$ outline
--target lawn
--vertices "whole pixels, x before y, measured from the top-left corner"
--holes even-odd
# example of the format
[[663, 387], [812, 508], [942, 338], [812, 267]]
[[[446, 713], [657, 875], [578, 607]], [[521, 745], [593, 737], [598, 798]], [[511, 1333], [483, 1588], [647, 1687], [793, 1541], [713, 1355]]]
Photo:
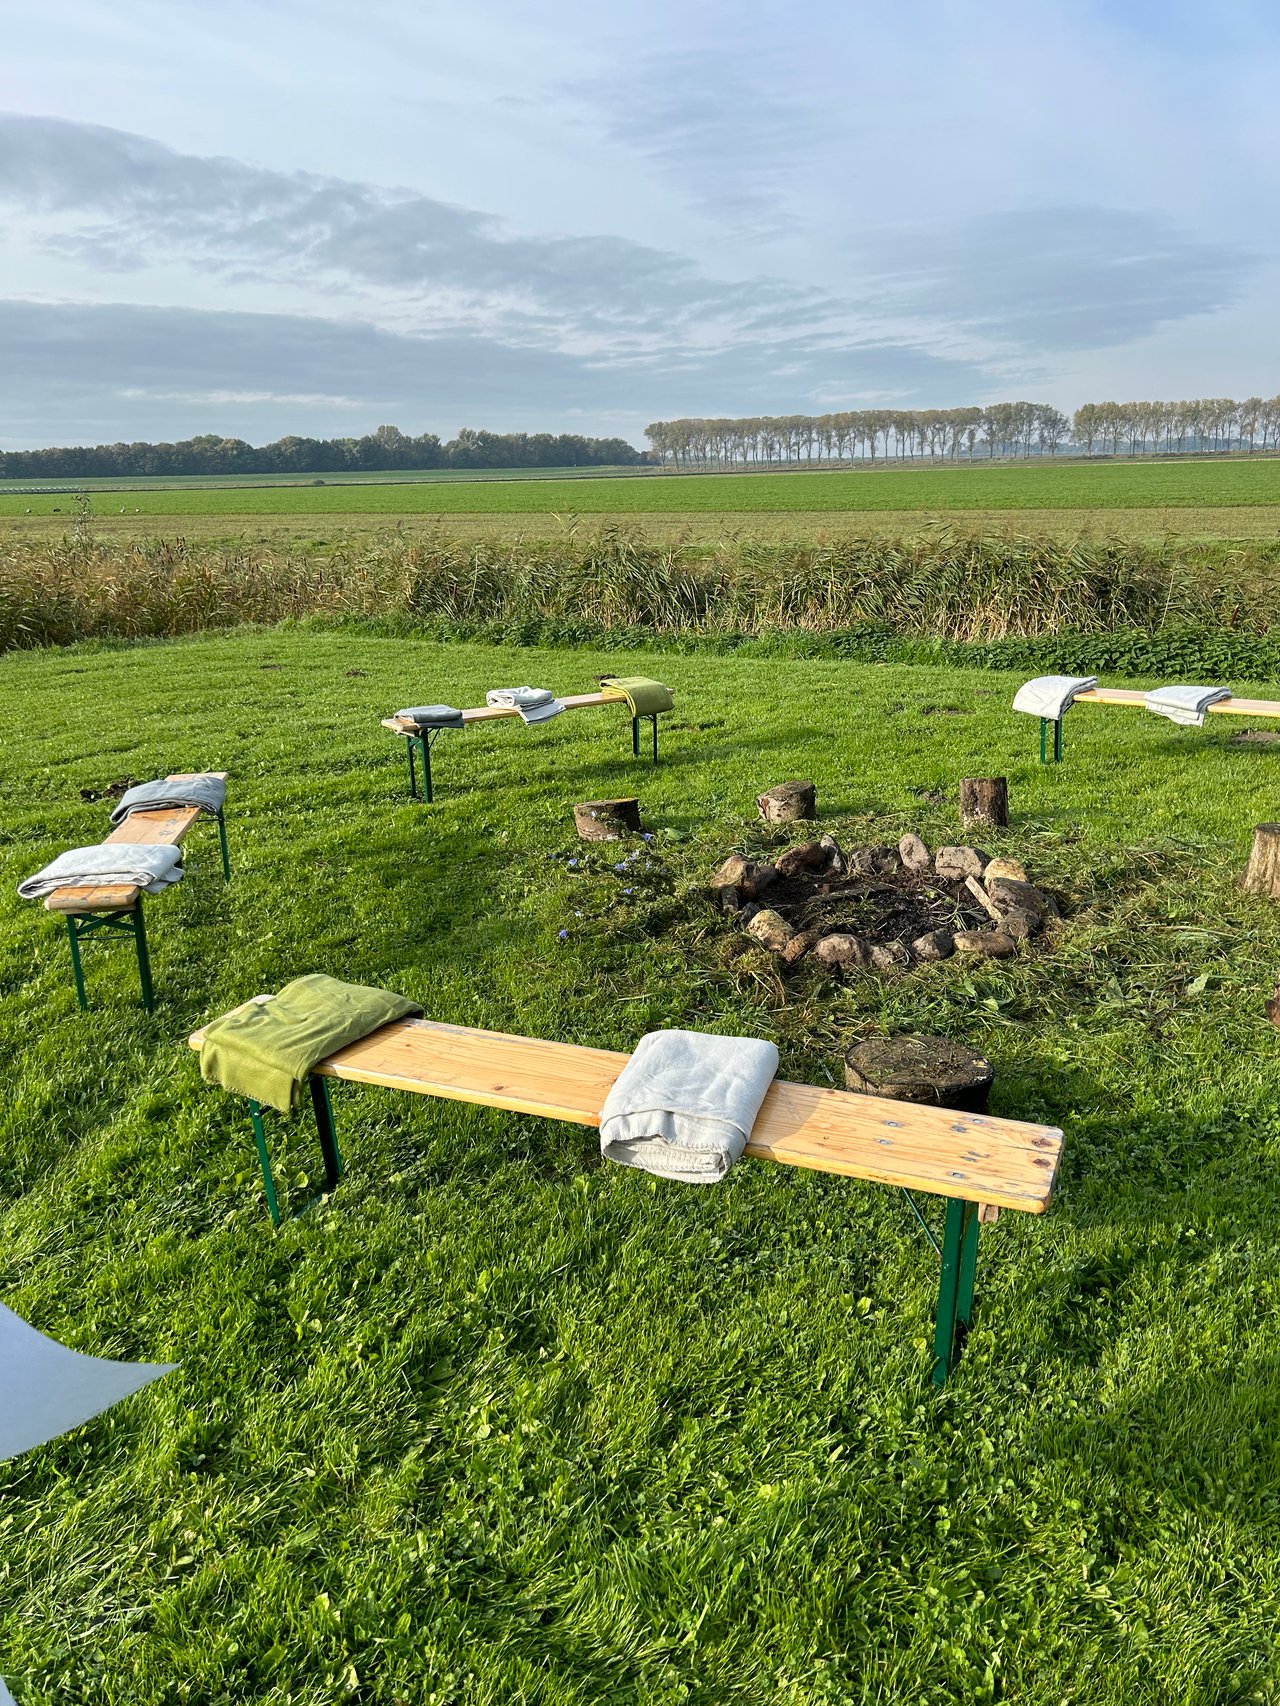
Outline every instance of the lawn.
[[[1204, 1706], [1277, 1699], [1280, 1224], [1280, 1048], [1261, 1007], [1280, 966], [1280, 908], [1237, 891], [1252, 824], [1274, 817], [1279, 748], [1231, 745], [1236, 718], [1186, 732], [1138, 713], [1077, 709], [1061, 768], [1036, 764], [1036, 724], [1007, 710], [1016, 681], [972, 671], [627, 655], [676, 687], [658, 768], [631, 760], [625, 718], [602, 711], [442, 738], [434, 808], [407, 800], [402, 747], [377, 725], [389, 708], [439, 698], [465, 705], [514, 680], [580, 691], [613, 659], [269, 629], [189, 643], [6, 656], [0, 951], [0, 1297], [42, 1329], [85, 1351], [182, 1362], [182, 1370], [75, 1434], [0, 1467], [0, 1664], [21, 1706], [426, 1705], [822, 1706], [991, 1700]], [[310, 969], [402, 989], [440, 1019], [617, 1048], [670, 1023], [775, 1037], [785, 1076], [839, 1083], [843, 1047], [868, 1028], [939, 1031], [982, 1048], [997, 1066], [994, 1112], [1062, 1124], [1068, 1136], [1060, 1196], [1047, 1218], [1007, 1214], [983, 1236], [978, 1313], [963, 1363], [941, 1395], [928, 1384], [933, 1262], [901, 1199], [883, 1189], [744, 1162], [722, 1188], [698, 1193], [597, 1164], [592, 1131], [346, 1085], [334, 1097], [348, 1175], [328, 1202], [272, 1232], [242, 1107], [201, 1082], [185, 1035], [235, 1002]], [[701, 885], [724, 852], [782, 845], [754, 821], [753, 794], [792, 775], [816, 778], [822, 826], [848, 841], [961, 837], [953, 802], [961, 775], [1007, 774], [1014, 825], [985, 845], [1022, 856], [1068, 914], [1053, 943], [1010, 963], [941, 963], [895, 981], [867, 974], [842, 987], [803, 967], [786, 980], [709, 911]], [[194, 831], [185, 882], [149, 908], [157, 1014], [141, 1013], [129, 949], [87, 949], [91, 1013], [77, 1014], [63, 933], [12, 887], [63, 846], [100, 839], [107, 808], [79, 791], [193, 766], [228, 768], [232, 886], [222, 887], [213, 832]], [[638, 790], [654, 840], [626, 872], [572, 840], [571, 803]], [[314, 1189], [320, 1156], [303, 1120], [273, 1129], [279, 1178], [300, 1200]]]
[[[636, 477], [595, 477], [239, 487], [220, 484], [161, 490], [145, 487], [92, 494], [90, 502], [96, 516], [184, 517], [462, 515], [656, 514], [903, 513], [1069, 510], [1088, 511], [1274, 507], [1280, 504], [1280, 457], [1255, 460], [1192, 461], [941, 468]], [[0, 491], [0, 518], [56, 515], [66, 525], [74, 516], [74, 500], [66, 493], [23, 494]]]

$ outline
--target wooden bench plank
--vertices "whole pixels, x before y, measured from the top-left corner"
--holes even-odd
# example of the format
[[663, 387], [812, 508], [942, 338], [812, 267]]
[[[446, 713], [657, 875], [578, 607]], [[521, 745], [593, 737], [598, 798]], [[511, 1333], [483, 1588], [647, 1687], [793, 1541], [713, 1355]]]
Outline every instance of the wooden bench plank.
[[[779, 1081], [770, 1086], [745, 1153], [753, 1157], [1038, 1214], [1048, 1206], [1064, 1140], [1059, 1129]], [[629, 1058], [626, 1054], [415, 1019], [395, 1021], [317, 1065], [318, 1074], [597, 1127], [606, 1095]], [[198, 1051], [205, 1035], [199, 1029], [188, 1041]]]
[[[567, 710], [607, 704], [618, 704], [626, 706], [626, 699], [620, 694], [606, 695], [603, 691], [589, 694], [561, 696], [560, 703]], [[487, 706], [465, 709], [461, 713], [464, 724], [519, 716], [519, 711], [515, 707]], [[399, 734], [418, 734], [417, 726], [411, 722], [394, 716], [381, 719], [381, 726]]]
[[[1226, 699], [1212, 703], [1206, 707], [1207, 712], [1276, 718], [1280, 718], [1280, 702], [1231, 696]], [[1092, 703], [1143, 706], [1147, 696], [1145, 690], [1129, 690], [1113, 688], [1097, 688], [1075, 694], [1074, 704]]]

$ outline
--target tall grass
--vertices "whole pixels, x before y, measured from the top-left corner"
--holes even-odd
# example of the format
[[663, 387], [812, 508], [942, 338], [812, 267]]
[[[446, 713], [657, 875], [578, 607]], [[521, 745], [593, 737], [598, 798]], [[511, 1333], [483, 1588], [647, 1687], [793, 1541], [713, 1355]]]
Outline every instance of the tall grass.
[[1280, 542], [1258, 541], [1228, 547], [1170, 539], [1158, 544], [1116, 538], [1063, 540], [1013, 533], [977, 534], [937, 526], [899, 537], [856, 536], [811, 545], [732, 537], [716, 545], [662, 544], [611, 526], [590, 534], [546, 539], [457, 538], [433, 531], [341, 540], [323, 552], [292, 546], [159, 539], [117, 542], [78, 531], [55, 541], [13, 539], [0, 548], [0, 651], [97, 638], [171, 637], [242, 624], [305, 618], [392, 618], [429, 629], [543, 622], [601, 630], [642, 629], [658, 637], [724, 633], [750, 636], [786, 630], [819, 634], [871, 625], [901, 636], [972, 642], [1114, 631], [1200, 628], [1263, 636], [1272, 626], [1280, 580]]

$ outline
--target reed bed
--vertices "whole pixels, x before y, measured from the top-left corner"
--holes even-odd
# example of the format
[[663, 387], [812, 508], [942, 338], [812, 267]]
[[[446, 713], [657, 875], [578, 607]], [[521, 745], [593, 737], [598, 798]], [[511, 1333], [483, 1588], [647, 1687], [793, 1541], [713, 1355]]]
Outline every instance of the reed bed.
[[898, 537], [858, 535], [809, 544], [740, 537], [709, 547], [686, 540], [663, 544], [608, 525], [594, 533], [549, 539], [457, 538], [435, 531], [340, 540], [323, 552], [298, 547], [164, 538], [119, 541], [76, 530], [56, 540], [12, 540], [0, 548], [0, 651], [110, 638], [169, 638], [228, 627], [306, 619], [389, 619], [435, 631], [538, 621], [673, 637], [724, 634], [748, 637], [787, 630], [817, 635], [872, 626], [900, 636], [967, 643], [1132, 630], [1194, 629], [1262, 636], [1271, 632], [1280, 580], [1280, 542], [1203, 543], [1171, 538], [1153, 544], [1120, 538], [1060, 540], [1017, 532], [972, 533], [936, 526]]

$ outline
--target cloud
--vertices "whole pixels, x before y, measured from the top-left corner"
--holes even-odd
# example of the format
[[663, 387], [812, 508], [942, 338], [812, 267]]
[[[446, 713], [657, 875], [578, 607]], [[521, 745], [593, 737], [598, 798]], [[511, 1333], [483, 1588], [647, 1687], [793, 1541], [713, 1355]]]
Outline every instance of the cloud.
[[0, 117], [0, 196], [43, 221], [43, 246], [88, 268], [128, 273], [173, 258], [228, 276], [289, 281], [331, 291], [355, 286], [367, 293], [370, 313], [379, 298], [420, 330], [485, 325], [518, 333], [525, 342], [586, 348], [603, 341], [618, 349], [678, 341], [693, 330], [702, 341], [730, 335], [737, 321], [763, 315], [781, 327], [831, 311], [823, 293], [758, 278], [742, 284], [710, 278], [680, 255], [608, 235], [522, 236], [490, 216], [410, 192], [309, 174], [274, 171], [226, 158], [186, 156], [145, 138], [95, 126], [9, 115]]
[[606, 138], [650, 160], [712, 217], [746, 235], [769, 235], [795, 224], [789, 205], [785, 187], [795, 167], [831, 138], [833, 128], [815, 105], [785, 92], [788, 80], [777, 53], [766, 59], [753, 49], [723, 47], [642, 54], [601, 77], [565, 85], [565, 93], [590, 105]]
[[886, 242], [879, 255], [870, 256], [867, 301], [883, 312], [950, 324], [1011, 348], [1047, 352], [1115, 347], [1146, 335], [1163, 324], [1215, 311], [1237, 300], [1269, 257], [1241, 243], [1194, 239], [1164, 215], [1082, 206], [1063, 207], [982, 215], [940, 233], [905, 235]]
[[873, 344], [841, 351], [755, 342], [694, 357], [687, 352], [623, 368], [570, 353], [509, 344], [480, 334], [413, 336], [354, 323], [305, 316], [0, 300], [0, 368], [7, 376], [6, 436], [11, 446], [162, 438], [214, 431], [261, 440], [292, 432], [346, 436], [388, 421], [414, 432], [431, 429], [449, 437], [462, 424], [505, 430], [585, 430], [627, 434], [637, 442], [647, 421], [673, 415], [808, 412], [883, 396], [903, 402], [965, 402], [982, 386], [980, 371], [906, 346]]

